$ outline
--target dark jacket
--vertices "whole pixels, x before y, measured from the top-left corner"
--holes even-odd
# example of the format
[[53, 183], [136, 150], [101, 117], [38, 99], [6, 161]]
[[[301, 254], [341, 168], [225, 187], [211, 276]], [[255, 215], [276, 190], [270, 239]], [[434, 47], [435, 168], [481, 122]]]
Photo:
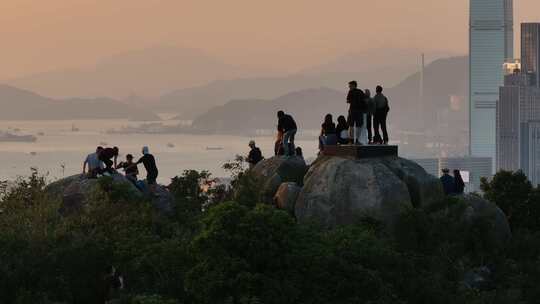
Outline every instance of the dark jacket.
[[384, 94], [380, 93], [379, 93], [375, 95], [373, 99], [374, 100], [375, 108], [376, 112], [382, 112], [384, 113], [390, 111], [389, 104], [387, 97]]
[[350, 109], [348, 109], [352, 112], [359, 112], [366, 113], [367, 111], [367, 106], [366, 99], [365, 95], [363, 91], [359, 89], [354, 89], [350, 90], [347, 97], [347, 101], [350, 105]]
[[452, 194], [456, 192], [455, 187], [455, 181], [453, 177], [447, 174], [442, 174], [444, 175], [440, 177], [441, 184], [442, 182], [443, 189], [446, 195], [448, 195]]
[[323, 123], [321, 127], [322, 129], [322, 133], [323, 135], [336, 134], [336, 127], [335, 123], [331, 123], [329, 124]]
[[284, 132], [285, 133], [292, 130], [296, 130], [297, 129], [297, 125], [295, 121], [292, 117], [291, 115], [285, 114], [285, 115], [278, 119], [278, 130], [280, 130]]
[[261, 150], [258, 147], [254, 147], [256, 148], [251, 149], [248, 156], [248, 162], [253, 165], [254, 165], [260, 162], [263, 158]]
[[99, 154], [99, 159], [103, 161], [105, 160], [109, 160], [118, 155], [117, 151], [114, 150], [116, 149], [110, 148], [104, 148]]
[[156, 176], [158, 175], [158, 171], [155, 160], [154, 156], [151, 154], [145, 154], [135, 163], [138, 164], [143, 163], [144, 166], [147, 172], [148, 177], [149, 176]]

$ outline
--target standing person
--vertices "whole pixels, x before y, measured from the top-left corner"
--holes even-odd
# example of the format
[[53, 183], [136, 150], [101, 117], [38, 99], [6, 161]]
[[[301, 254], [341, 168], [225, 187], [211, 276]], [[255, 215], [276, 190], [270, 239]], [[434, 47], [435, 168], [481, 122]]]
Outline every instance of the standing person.
[[455, 193], [455, 181], [453, 177], [449, 175], [449, 168], [445, 168], [441, 170], [443, 174], [440, 178], [440, 180], [442, 184], [444, 192], [446, 195], [450, 195]]
[[349, 126], [347, 122], [347, 121], [343, 115], [338, 116], [338, 123], [336, 128], [336, 132], [338, 143], [339, 144], [347, 144], [349, 140], [349, 135], [348, 137], [349, 131]]
[[137, 177], [139, 173], [137, 165], [133, 162], [133, 155], [127, 153], [126, 157], [126, 161], [121, 163], [116, 166], [116, 170], [122, 168], [124, 171], [126, 179], [130, 180], [135, 186], [136, 184], [138, 179]]
[[322, 150], [325, 145], [337, 145], [336, 125], [333, 121], [333, 118], [331, 114], [327, 114], [323, 123], [321, 126], [321, 133], [319, 139], [319, 149]]
[[[103, 167], [103, 162], [99, 159], [99, 155], [103, 149], [103, 147], [99, 146], [98, 145], [95, 152], [88, 155], [87, 156], [83, 164], [83, 175], [87, 175], [88, 178], [97, 178], [97, 175], [100, 173], [104, 166]], [[86, 171], [86, 170], [88, 166], [88, 171]]]
[[157, 168], [155, 159], [153, 155], [149, 153], [149, 149], [146, 145], [142, 148], [142, 152], [143, 156], [134, 164], [137, 165], [143, 163], [144, 166], [147, 173], [147, 182], [149, 186], [152, 193], [156, 193], [156, 182], [158, 175], [158, 170]]
[[297, 125], [295, 121], [291, 115], [286, 114], [281, 110], [277, 112], [278, 120], [278, 130], [281, 130], [283, 133], [283, 144], [284, 152], [285, 156], [292, 156], [295, 152], [295, 148], [294, 144], [295, 136], [297, 132]]
[[104, 167], [103, 172], [109, 172], [107, 173], [112, 174], [114, 173], [114, 169], [117, 165], [117, 158], [119, 154], [119, 150], [117, 146], [112, 148], [104, 148], [99, 154], [99, 158], [105, 165], [105, 169]]
[[365, 89], [365, 91], [367, 112], [366, 118], [367, 116], [367, 121], [366, 126], [368, 134], [368, 144], [372, 144], [373, 142], [373, 119], [375, 112], [375, 103], [373, 98], [371, 98], [371, 93], [369, 89]]
[[349, 81], [349, 91], [347, 97], [347, 102], [350, 106], [349, 111], [350, 138], [352, 139], [352, 144], [358, 143], [362, 144], [367, 143], [367, 130], [363, 127], [365, 122], [364, 115], [366, 113], [365, 96], [364, 92], [359, 89], [356, 81]]
[[456, 170], [458, 169], [454, 170], [455, 189], [454, 189], [456, 194], [463, 194], [465, 189], [465, 184], [461, 175], [460, 170]]
[[249, 142], [249, 146], [251, 149], [248, 156], [247, 160], [251, 169], [252, 168], [263, 159], [262, 153], [261, 151], [256, 145], [255, 141], [252, 140]]
[[[376, 94], [374, 98], [375, 108], [375, 143], [383, 144], [387, 144], [389, 140], [387, 130], [387, 126], [386, 121], [388, 113], [390, 109], [389, 104], [387, 97], [382, 93], [383, 89], [380, 85], [376, 87]], [[383, 138], [381, 140], [381, 136], [379, 132], [379, 126], [382, 130], [383, 134]]]

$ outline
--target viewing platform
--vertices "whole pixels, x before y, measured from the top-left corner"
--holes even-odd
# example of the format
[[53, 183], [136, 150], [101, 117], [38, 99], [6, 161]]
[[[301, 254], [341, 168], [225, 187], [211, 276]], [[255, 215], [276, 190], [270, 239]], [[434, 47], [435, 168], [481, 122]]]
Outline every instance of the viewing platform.
[[358, 159], [372, 158], [381, 157], [398, 157], [398, 145], [334, 145], [328, 146], [324, 146], [322, 153], [327, 156], [352, 157]]

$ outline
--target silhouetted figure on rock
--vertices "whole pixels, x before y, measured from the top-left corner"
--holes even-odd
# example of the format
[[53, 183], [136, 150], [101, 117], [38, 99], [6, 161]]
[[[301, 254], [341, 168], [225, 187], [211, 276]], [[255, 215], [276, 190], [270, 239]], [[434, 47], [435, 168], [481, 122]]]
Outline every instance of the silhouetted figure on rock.
[[342, 115], [338, 117], [338, 123], [336, 128], [336, 132], [338, 144], [347, 144], [349, 141], [349, 125], [347, 122], [346, 118]]
[[439, 178], [442, 184], [444, 193], [447, 195], [451, 195], [455, 193], [455, 179], [451, 176], [449, 174], [449, 169], [445, 168], [442, 171], [443, 175]]
[[351, 137], [353, 144], [358, 143], [363, 144], [367, 144], [367, 130], [365, 126], [367, 118], [366, 119], [367, 110], [366, 101], [365, 95], [363, 91], [359, 89], [356, 81], [350, 81], [349, 84], [349, 91], [347, 97], [347, 102], [350, 106], [349, 111], [350, 139]]
[[365, 89], [364, 94], [365, 92], [366, 100], [367, 114], [366, 116], [367, 120], [366, 125], [368, 136], [368, 143], [371, 144], [373, 143], [373, 119], [376, 111], [374, 99], [371, 97], [371, 93], [369, 89]]
[[251, 140], [249, 143], [250, 151], [248, 155], [247, 160], [250, 166], [250, 168], [252, 168], [256, 165], [262, 160], [263, 160], [263, 156], [261, 151], [256, 145], [255, 141]]
[[153, 155], [149, 153], [149, 148], [146, 146], [142, 148], [142, 152], [143, 156], [134, 164], [137, 165], [141, 163], [143, 164], [147, 173], [147, 182], [149, 186], [152, 193], [156, 193], [156, 183], [158, 175], [158, 171], [155, 159]]
[[99, 155], [99, 159], [105, 164], [105, 168], [101, 171], [111, 174], [115, 173], [115, 169], [114, 169], [117, 165], [117, 158], [119, 154], [119, 149], [118, 147], [114, 147], [112, 148], [105, 148], [97, 155]]
[[116, 169], [123, 169], [125, 174], [126, 179], [127, 179], [135, 185], [137, 184], [138, 179], [137, 177], [139, 173], [137, 165], [133, 162], [133, 155], [127, 153], [126, 157], [126, 161], [121, 163], [116, 166]]
[[[85, 160], [83, 164], [83, 175], [85, 175], [89, 178], [97, 178], [97, 175], [101, 173], [104, 166], [102, 161], [100, 160], [99, 155], [103, 149], [103, 147], [99, 146], [98, 145], [95, 152], [88, 155]], [[88, 172], [87, 170], [88, 167]]]
[[319, 139], [319, 146], [320, 150], [323, 150], [324, 146], [329, 145], [337, 145], [336, 125], [333, 121], [333, 118], [331, 114], [327, 114], [323, 123], [321, 126], [321, 133]]
[[278, 130], [283, 132], [283, 147], [285, 156], [290, 156], [294, 154], [295, 148], [294, 144], [295, 136], [297, 132], [297, 125], [295, 121], [291, 115], [286, 114], [282, 111], [278, 111], [277, 115], [278, 117]]
[[[376, 90], [376, 94], [373, 99], [375, 104], [374, 129], [375, 132], [374, 143], [383, 144], [387, 144], [389, 140], [388, 136], [387, 127], [386, 121], [388, 113], [390, 109], [388, 100], [386, 96], [382, 93], [384, 89], [380, 86], [377, 86]], [[378, 128], [382, 129], [382, 134], [383, 132], [382, 139]]]

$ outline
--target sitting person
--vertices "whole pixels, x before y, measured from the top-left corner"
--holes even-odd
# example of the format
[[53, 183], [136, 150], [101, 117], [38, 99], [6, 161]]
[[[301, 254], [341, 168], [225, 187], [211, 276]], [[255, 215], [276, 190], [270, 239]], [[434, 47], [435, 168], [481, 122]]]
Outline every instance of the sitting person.
[[133, 157], [131, 154], [127, 154], [126, 157], [126, 161], [121, 163], [116, 166], [116, 169], [123, 169], [125, 174], [126, 179], [127, 179], [136, 185], [137, 181], [137, 176], [139, 173], [137, 165], [133, 162]]
[[338, 144], [342, 144], [343, 145], [348, 143], [349, 141], [349, 126], [346, 119], [343, 115], [342, 115], [338, 117], [338, 124], [336, 128], [336, 132], [337, 140]]
[[249, 146], [251, 149], [247, 158], [248, 164], [249, 162], [250, 169], [252, 168], [263, 159], [262, 153], [261, 151], [256, 145], [255, 141], [251, 140], [249, 143]]
[[98, 155], [99, 155], [99, 159], [105, 164], [105, 168], [101, 171], [111, 174], [115, 173], [114, 167], [118, 166], [117, 165], [117, 158], [119, 154], [119, 150], [117, 146], [112, 148], [106, 148], [102, 150], [101, 151]]
[[327, 145], [337, 145], [336, 126], [334, 122], [333, 123], [333, 118], [331, 114], [326, 114], [324, 122], [321, 127], [321, 133], [319, 139], [319, 146], [320, 150], [323, 150], [324, 146]]
[[[103, 149], [103, 147], [99, 146], [98, 146], [95, 152], [88, 155], [87, 156], [83, 164], [83, 175], [87, 175], [88, 178], [97, 178], [97, 175], [100, 174], [104, 166], [103, 167], [103, 162], [99, 159], [99, 155]], [[86, 170], [88, 166], [88, 171], [86, 171]]]

